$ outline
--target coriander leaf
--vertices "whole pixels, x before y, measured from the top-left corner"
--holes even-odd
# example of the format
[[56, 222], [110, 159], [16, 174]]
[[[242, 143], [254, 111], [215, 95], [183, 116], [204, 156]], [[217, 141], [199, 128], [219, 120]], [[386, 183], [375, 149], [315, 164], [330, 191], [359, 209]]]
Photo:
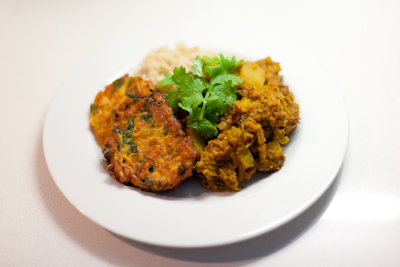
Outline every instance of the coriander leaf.
[[218, 85], [214, 86], [211, 96], [213, 96], [217, 97], [221, 99], [225, 102], [230, 106], [234, 105], [237, 99], [237, 94], [239, 91], [232, 85], [232, 81], [228, 81], [223, 83], [225, 84], [223, 85]]
[[208, 112], [214, 113], [218, 115], [225, 113], [227, 109], [228, 105], [227, 103], [223, 101], [223, 98], [221, 98], [216, 95], [212, 94], [207, 100], [207, 104], [206, 109]]
[[184, 80], [187, 74], [186, 73], [186, 69], [182, 66], [180, 67], [175, 67], [173, 71], [173, 76], [172, 76], [175, 81], [179, 84]]
[[217, 84], [222, 84], [223, 86], [224, 82], [227, 82], [232, 81], [233, 84], [231, 85], [234, 86], [238, 84], [236, 83], [241, 83], [243, 82], [241, 78], [232, 74], [222, 74], [217, 76], [216, 77], [211, 79], [210, 84], [211, 88], [212, 87]]
[[218, 116], [209, 112], [207, 112], [204, 114], [204, 118], [205, 118], [210, 121], [212, 125], [216, 128], [217, 128], [217, 123], [219, 119]]
[[192, 119], [192, 120], [194, 119], [193, 116], [193, 108], [190, 106], [185, 106], [181, 104], [183, 103], [178, 103], [178, 106], [182, 108], [182, 109], [187, 111], [189, 114], [189, 120]]
[[226, 58], [221, 54], [219, 54], [220, 58], [220, 62], [216, 64], [214, 60], [211, 65], [208, 65], [204, 68], [207, 75], [211, 78], [215, 77], [221, 74], [232, 73], [235, 71], [236, 67], [242, 63], [244, 61], [237, 61], [235, 57], [226, 57]]
[[179, 96], [183, 105], [186, 106], [190, 106], [193, 108], [195, 108], [201, 104], [204, 100], [203, 95], [202, 93], [205, 88], [205, 86], [203, 82], [199, 79], [193, 79], [195, 80], [186, 81], [185, 86], [180, 87], [182, 90]]
[[238, 62], [235, 57], [228, 57], [224, 58], [222, 54], [220, 54], [221, 60], [221, 65], [222, 69], [226, 71], [225, 73], [233, 73], [238, 65], [242, 64], [243, 62], [244, 61], [240, 61]]
[[184, 110], [188, 111], [189, 115], [189, 121], [187, 125], [188, 127], [192, 127], [196, 129], [197, 132], [207, 139], [214, 135], [218, 134], [217, 126], [218, 116], [215, 115], [210, 113], [206, 112], [203, 119], [199, 120], [201, 109], [200, 107], [193, 109], [189, 106], [190, 107], [186, 107], [181, 104], [178, 105]]
[[204, 62], [205, 67], [206, 66], [215, 65], [220, 63], [220, 58], [215, 56], [216, 57], [211, 57], [213, 58], [205, 56], [202, 58]]
[[157, 83], [158, 84], [162, 87], [168, 85], [172, 84], [170, 85], [178, 86], [178, 84], [177, 84], [169, 73], [165, 73], [165, 76], [166, 78], [162, 80]]
[[186, 83], [190, 80], [191, 80], [191, 77], [186, 74], [186, 69], [182, 66], [178, 68], [176, 66], [173, 71], [174, 74], [172, 76], [168, 73], [165, 74], [166, 79], [162, 80], [157, 83], [161, 86], [163, 86], [171, 84], [177, 87], [177, 90], [171, 91], [167, 93], [167, 99], [168, 103], [173, 109], [177, 109], [178, 107], [178, 103], [180, 102], [179, 93], [180, 95], [182, 85]]
[[203, 64], [201, 59], [198, 55], [195, 60], [192, 60], [193, 65], [191, 66], [193, 70], [193, 72], [194, 74], [200, 77], [203, 77], [203, 72], [202, 67], [203, 69]]
[[174, 109], [181, 108], [189, 113], [188, 127], [192, 127], [203, 136], [207, 138], [218, 134], [217, 126], [218, 116], [226, 112], [228, 108], [234, 104], [237, 98], [237, 91], [235, 86], [243, 81], [240, 78], [232, 74], [236, 68], [243, 61], [237, 61], [235, 57], [224, 57], [221, 53], [218, 57], [205, 57], [201, 58], [197, 56], [195, 60], [192, 60], [192, 66], [193, 72], [186, 72], [186, 69], [182, 66], [173, 70], [173, 75], [165, 74], [166, 79], [157, 83], [162, 86], [169, 85], [173, 85], [178, 89], [167, 93], [168, 104]]
[[214, 87], [211, 93], [209, 98], [207, 100], [207, 111], [212, 112], [218, 115], [220, 115], [226, 112], [228, 107], [234, 105], [237, 99], [237, 93], [238, 91], [232, 85], [232, 81], [224, 82], [224, 86], [219, 84], [215, 86]]
[[[228, 102], [232, 104], [229, 105], [233, 105], [232, 100], [232, 95], [231, 97], [232, 92], [229, 88], [233, 87], [235, 84], [243, 81], [240, 78], [234, 75], [230, 74], [221, 74], [211, 80], [210, 85], [206, 94], [204, 102], [202, 108], [202, 112], [200, 115], [200, 121], [203, 117], [204, 113], [206, 109], [211, 112], [215, 112], [219, 115], [226, 112], [227, 105], [224, 104]], [[236, 90], [232, 93], [236, 95], [237, 91]], [[222, 93], [218, 93], [219, 90], [220, 92], [222, 87]], [[225, 100], [228, 96], [229, 100]], [[222, 85], [224, 86], [217, 86]], [[213, 91], [216, 90], [216, 92]]]
[[180, 101], [179, 97], [178, 96], [181, 91], [179, 87], [178, 88], [178, 89], [173, 91], [167, 92], [167, 100], [168, 104], [172, 107], [172, 109], [176, 110], [178, 108], [178, 104]]
[[187, 73], [186, 75], [186, 70], [185, 68], [181, 66], [182, 67], [175, 67], [173, 71], [173, 75], [172, 76], [168, 73], [165, 73], [166, 80], [165, 78], [157, 83], [158, 84], [161, 86], [163, 86], [171, 84], [177, 86], [177, 87], [181, 85], [182, 81], [185, 80]]
[[218, 134], [218, 130], [217, 129], [210, 121], [205, 118], [204, 117], [201, 121], [197, 121], [199, 120], [189, 122], [187, 126], [192, 127], [204, 137], [207, 139], [211, 137], [211, 136], [215, 136]]

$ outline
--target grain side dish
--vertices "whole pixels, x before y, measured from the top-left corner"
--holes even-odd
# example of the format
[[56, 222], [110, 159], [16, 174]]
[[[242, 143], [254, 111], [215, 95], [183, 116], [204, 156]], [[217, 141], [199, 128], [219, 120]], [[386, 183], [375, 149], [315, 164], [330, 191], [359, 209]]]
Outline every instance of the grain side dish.
[[182, 66], [188, 70], [191, 70], [192, 59], [195, 59], [197, 55], [204, 56], [215, 56], [216, 53], [209, 51], [205, 51], [201, 50], [197, 47], [193, 47], [189, 48], [182, 43], [177, 43], [175, 49], [172, 49], [167, 46], [162, 47], [156, 50], [149, 52], [143, 60], [140, 65], [140, 69], [135, 71], [134, 76], [156, 83], [164, 79], [165, 77], [165, 73], [173, 74], [173, 69], [176, 67]]
[[204, 53], [198, 48], [188, 48], [183, 44], [178, 44], [175, 50], [166, 47], [150, 52], [141, 64], [141, 68], [134, 73], [135, 77], [124, 76], [107, 86], [105, 90], [99, 93], [91, 107], [91, 123], [98, 141], [103, 150], [110, 175], [122, 183], [133, 185], [147, 191], [164, 191], [177, 188], [184, 180], [192, 176], [198, 177], [205, 188], [217, 191], [238, 191], [242, 189], [240, 182], [244, 179], [249, 179], [256, 171], [271, 172], [280, 170], [285, 160], [283, 148], [289, 141], [288, 135], [294, 130], [299, 120], [299, 106], [294, 101], [294, 96], [282, 82], [279, 63], [272, 61], [270, 57], [254, 62], [247, 62], [211, 52]]

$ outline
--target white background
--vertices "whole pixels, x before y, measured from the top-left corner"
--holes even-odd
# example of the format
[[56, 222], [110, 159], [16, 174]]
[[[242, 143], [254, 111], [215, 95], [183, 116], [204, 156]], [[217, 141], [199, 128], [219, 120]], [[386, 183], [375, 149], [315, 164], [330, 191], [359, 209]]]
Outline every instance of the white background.
[[[0, 5], [0, 120], [2, 127], [0, 134], [0, 266], [400, 266], [400, 143], [399, 139], [400, 59], [400, 1], [161, 1], [21, 1], [1, 0]], [[336, 180], [320, 200], [296, 219], [269, 234], [238, 244], [208, 249], [171, 249], [140, 244], [115, 236], [89, 220], [69, 203], [55, 185], [46, 165], [42, 145], [43, 124], [47, 110], [58, 88], [71, 72], [91, 55], [102, 48], [127, 35], [135, 28], [169, 24], [175, 27], [180, 24], [189, 24], [207, 39], [207, 31], [219, 31], [224, 35], [224, 27], [244, 26], [262, 30], [292, 43], [318, 61], [338, 84], [348, 108], [350, 123], [350, 140], [343, 167]]]

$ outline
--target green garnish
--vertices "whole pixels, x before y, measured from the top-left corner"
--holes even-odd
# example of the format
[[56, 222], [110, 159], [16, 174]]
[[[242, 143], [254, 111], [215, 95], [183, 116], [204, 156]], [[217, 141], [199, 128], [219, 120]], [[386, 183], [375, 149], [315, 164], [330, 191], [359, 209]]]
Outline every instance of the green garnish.
[[132, 131], [134, 128], [134, 119], [133, 117], [128, 120], [128, 125], [126, 131]]
[[208, 57], [200, 58], [198, 55], [195, 60], [192, 60], [192, 66], [193, 72], [187, 72], [184, 67], [175, 68], [172, 75], [165, 73], [166, 78], [158, 83], [160, 86], [173, 85], [178, 89], [167, 93], [168, 104], [175, 110], [179, 107], [185, 110], [189, 113], [189, 120], [187, 126], [192, 127], [203, 136], [207, 139], [218, 134], [217, 128], [218, 116], [226, 112], [228, 107], [232, 106], [236, 101], [238, 92], [235, 87], [238, 84], [243, 82], [241, 78], [233, 74], [237, 66], [244, 61], [237, 61], [235, 57], [225, 57], [221, 54], [217, 57], [212, 58]]
[[152, 113], [150, 112], [148, 112], [144, 114], [140, 117], [146, 122], [148, 122], [152, 121], [153, 117], [152, 118]]
[[134, 79], [131, 78], [128, 83], [127, 88], [129, 88], [132, 84], [134, 80]]
[[130, 148], [128, 153], [130, 153], [128, 154], [132, 153], [136, 154], [138, 151], [138, 146], [136, 142], [131, 142], [130, 144], [129, 142]]
[[111, 130], [116, 133], [120, 133], [120, 128], [117, 126], [119, 125], [116, 126]]
[[95, 104], [91, 104], [90, 108], [91, 112], [95, 112], [100, 106], [99, 106]]
[[[129, 149], [128, 154], [135, 153], [133, 154], [137, 154], [138, 150], [138, 146], [137, 142], [133, 140], [134, 120], [134, 116], [128, 120], [128, 124], [122, 136], [122, 142], [119, 143], [118, 149], [121, 150], [121, 149], [124, 145], [125, 144], [129, 145]], [[113, 128], [113, 131], [120, 134], [121, 132], [120, 128], [117, 126]]]
[[143, 110], [145, 110], [149, 111], [151, 106], [152, 106], [155, 100], [154, 99], [150, 97], [151, 98], [147, 100], [143, 105]]
[[121, 78], [116, 80], [112, 83], [113, 87], [112, 91], [114, 92], [125, 83], [125, 81], [124, 77]]
[[133, 95], [129, 93], [125, 93], [127, 94], [125, 95], [133, 99], [134, 102], [137, 102], [138, 100], [138, 96], [137, 95]]

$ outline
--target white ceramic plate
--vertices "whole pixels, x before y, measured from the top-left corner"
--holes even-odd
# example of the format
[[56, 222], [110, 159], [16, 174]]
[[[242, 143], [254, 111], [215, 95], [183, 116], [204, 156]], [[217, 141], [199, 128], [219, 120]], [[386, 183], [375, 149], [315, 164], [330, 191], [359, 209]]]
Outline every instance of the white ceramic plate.
[[[272, 230], [294, 218], [316, 201], [330, 185], [341, 167], [348, 141], [348, 119], [345, 104], [335, 84], [316, 62], [292, 46], [261, 31], [246, 29], [225, 30], [225, 35], [209, 33], [202, 35], [197, 32], [152, 29], [133, 31], [130, 37], [115, 43], [94, 55], [72, 73], [59, 90], [50, 107], [45, 122], [43, 138], [45, 157], [53, 179], [61, 191], [72, 204], [90, 219], [112, 232], [130, 239], [150, 244], [173, 247], [202, 247], [227, 244], [248, 239]], [[241, 59], [256, 60], [269, 56], [281, 64], [284, 83], [288, 85], [300, 106], [301, 122], [290, 137], [290, 143], [283, 149], [287, 159], [281, 170], [270, 175], [256, 174], [241, 192], [234, 193], [220, 193], [208, 191], [194, 178], [185, 182], [176, 191], [165, 193], [148, 193], [120, 184], [109, 175], [103, 162], [101, 150], [97, 144], [89, 123], [89, 108], [97, 93], [114, 80], [136, 68], [148, 52], [166, 44], [173, 48], [179, 40], [188, 45], [236, 55]]]

